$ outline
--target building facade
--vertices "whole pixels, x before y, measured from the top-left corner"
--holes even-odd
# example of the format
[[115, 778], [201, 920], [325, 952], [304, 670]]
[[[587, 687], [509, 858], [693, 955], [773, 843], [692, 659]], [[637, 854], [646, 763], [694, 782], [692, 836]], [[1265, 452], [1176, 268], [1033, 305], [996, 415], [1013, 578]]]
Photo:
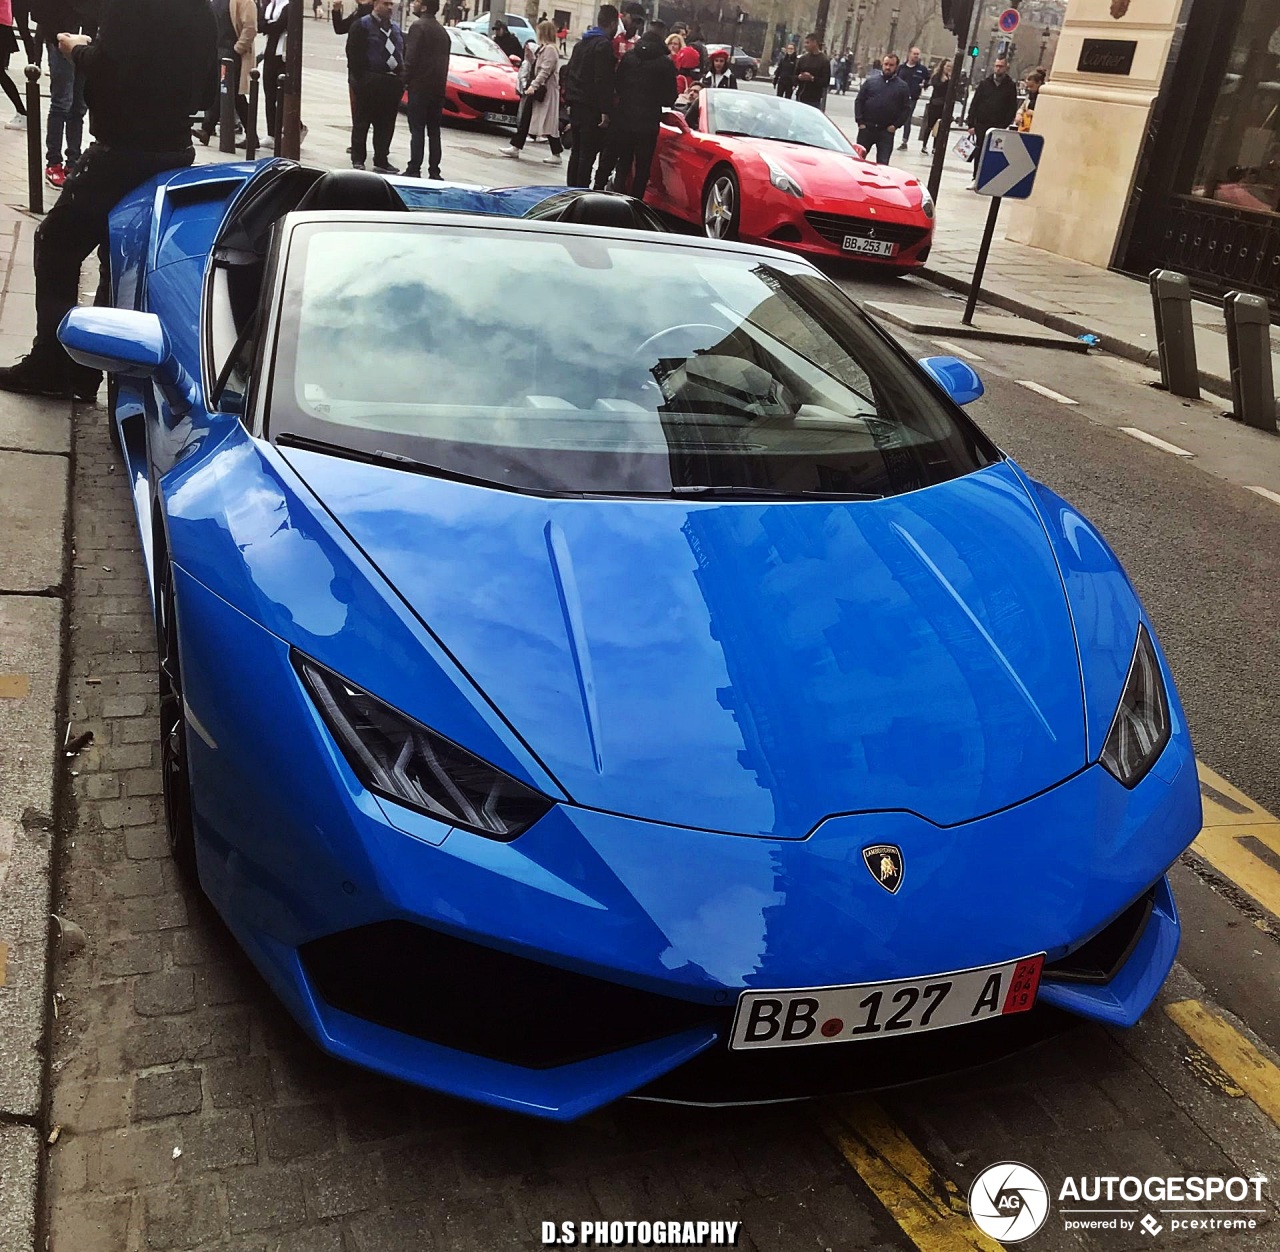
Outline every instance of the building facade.
[[1046, 153], [1034, 198], [1011, 212], [1009, 238], [1054, 252], [1138, 275], [1162, 266], [1186, 273], [1200, 293], [1215, 298], [1234, 288], [1265, 295], [1280, 314], [1280, 4], [1275, 0], [1070, 0], [1052, 78], [1036, 109], [1035, 128], [1046, 137]]

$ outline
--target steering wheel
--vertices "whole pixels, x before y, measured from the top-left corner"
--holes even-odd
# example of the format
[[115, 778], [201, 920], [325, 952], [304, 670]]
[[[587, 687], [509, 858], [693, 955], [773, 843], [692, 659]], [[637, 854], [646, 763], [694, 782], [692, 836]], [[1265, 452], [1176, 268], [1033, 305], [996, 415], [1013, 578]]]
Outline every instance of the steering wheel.
[[646, 351], [666, 337], [680, 332], [711, 331], [717, 336], [722, 336], [727, 333], [727, 328], [703, 323], [689, 323], [675, 325], [656, 332], [647, 338], [633, 350], [632, 356], [639, 359]]

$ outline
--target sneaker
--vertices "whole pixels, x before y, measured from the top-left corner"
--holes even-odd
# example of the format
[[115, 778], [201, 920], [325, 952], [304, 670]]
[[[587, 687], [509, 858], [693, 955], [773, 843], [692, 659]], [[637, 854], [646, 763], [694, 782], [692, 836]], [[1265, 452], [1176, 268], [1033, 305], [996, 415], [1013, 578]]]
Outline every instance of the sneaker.
[[101, 382], [100, 372], [79, 365], [63, 355], [60, 360], [50, 360], [48, 356], [42, 357], [34, 350], [13, 366], [0, 368], [0, 391], [19, 394], [90, 400], [95, 398]]
[[407, 178], [421, 179], [421, 171], [413, 169], [412, 167], [408, 167], [403, 171], [403, 175]]
[[352, 169], [365, 170], [366, 166], [365, 162], [358, 162], [352, 161]]
[[67, 170], [63, 164], [48, 165], [45, 170], [46, 182], [52, 187], [58, 189], [63, 187], [67, 178]]
[[198, 140], [203, 146], [208, 146], [215, 132], [211, 130], [207, 130], [200, 128], [192, 131], [192, 136]]
[[898, 150], [901, 151], [906, 151], [908, 146], [907, 143], [904, 142], [899, 145]]
[[27, 119], [25, 114], [18, 114], [12, 119], [6, 123], [4, 128], [8, 130], [23, 131], [27, 130]]
[[550, 154], [542, 158], [542, 163], [545, 164], [555, 166], [561, 166], [563, 163], [561, 155], [550, 155]]
[[975, 177], [968, 185], [968, 190], [976, 191], [977, 187], [977, 180]]
[[521, 149], [512, 145], [508, 145], [498, 151], [498, 155], [506, 158], [515, 159], [519, 159], [521, 155]]
[[300, 143], [305, 141], [309, 132], [309, 129], [305, 123], [301, 125], [300, 132]]
[[401, 171], [392, 165], [388, 164], [374, 164], [374, 171], [386, 175], [398, 175]]

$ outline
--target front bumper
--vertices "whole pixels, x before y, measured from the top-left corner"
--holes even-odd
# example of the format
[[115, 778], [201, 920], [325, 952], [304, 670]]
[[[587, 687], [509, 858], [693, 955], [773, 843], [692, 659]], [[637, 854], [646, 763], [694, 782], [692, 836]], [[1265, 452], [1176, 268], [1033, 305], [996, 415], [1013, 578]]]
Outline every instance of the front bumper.
[[[743, 239], [819, 257], [836, 257], [897, 269], [918, 268], [928, 259], [933, 239], [933, 222], [922, 211], [866, 205], [862, 206], [842, 200], [808, 197], [802, 200], [769, 186], [764, 194], [743, 203], [739, 234]], [[878, 257], [848, 252], [842, 246], [846, 235], [889, 242], [897, 247], [892, 257]]]
[[[295, 677], [285, 645], [179, 571], [179, 590], [200, 875], [213, 902], [291, 1013], [326, 1051], [396, 1078], [512, 1110], [569, 1120], [686, 1068], [694, 1087], [710, 1099], [717, 1069], [729, 1078], [750, 1066], [722, 1044], [739, 990], [860, 983], [973, 967], [1046, 951], [1049, 964], [1061, 963], [1157, 884], [1141, 937], [1106, 981], [1058, 981], [1047, 971], [1034, 1021], [984, 1045], [989, 1052], [1024, 1044], [1067, 1014], [1118, 1024], [1134, 1023], [1155, 995], [1177, 951], [1178, 921], [1163, 873], [1195, 835], [1199, 822], [1198, 790], [1187, 735], [1176, 733], [1157, 767], [1131, 792], [1095, 766], [1015, 808], [944, 829], [906, 812], [831, 817], [804, 840], [775, 840], [684, 829], [561, 805], [512, 844], [494, 843], [379, 801], [360, 788]], [[389, 922], [483, 954], [461, 992], [446, 993], [445, 971], [459, 958], [423, 950], [395, 967], [348, 936]], [[767, 1080], [725, 1084], [758, 1100], [821, 1088], [820, 1072], [855, 1043], [800, 1049]], [[919, 1037], [894, 1082], [927, 1075], [929, 1050], [947, 1067], [989, 1058], [972, 1026]], [[907, 863], [902, 888], [891, 897], [867, 873], [861, 850], [873, 843], [896, 843]], [[860, 1050], [850, 1086], [884, 1085], [888, 1069]], [[380, 980], [384, 994], [360, 999], [351, 990]], [[540, 1053], [521, 1054], [524, 1038], [537, 1037]], [[396, 1001], [420, 1012], [392, 1013]]]

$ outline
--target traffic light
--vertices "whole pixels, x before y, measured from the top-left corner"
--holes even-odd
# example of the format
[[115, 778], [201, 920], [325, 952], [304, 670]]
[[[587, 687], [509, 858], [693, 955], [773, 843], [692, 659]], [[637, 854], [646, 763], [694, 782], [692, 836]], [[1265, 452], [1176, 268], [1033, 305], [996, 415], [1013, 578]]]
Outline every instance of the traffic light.
[[967, 36], [970, 27], [974, 0], [941, 0], [941, 6], [943, 22], [947, 29], [961, 37]]
[[969, 49], [969, 57], [976, 59], [981, 55], [981, 49], [979, 44], [973, 44]]

